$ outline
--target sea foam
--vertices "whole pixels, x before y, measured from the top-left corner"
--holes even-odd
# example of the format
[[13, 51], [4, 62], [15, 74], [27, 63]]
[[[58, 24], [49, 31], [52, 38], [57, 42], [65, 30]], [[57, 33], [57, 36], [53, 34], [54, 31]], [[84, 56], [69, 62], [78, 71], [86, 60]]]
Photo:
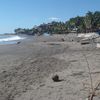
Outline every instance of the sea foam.
[[0, 42], [1, 42], [14, 41], [23, 39], [25, 39], [19, 36], [7, 36], [9, 37], [4, 37], [0, 38]]

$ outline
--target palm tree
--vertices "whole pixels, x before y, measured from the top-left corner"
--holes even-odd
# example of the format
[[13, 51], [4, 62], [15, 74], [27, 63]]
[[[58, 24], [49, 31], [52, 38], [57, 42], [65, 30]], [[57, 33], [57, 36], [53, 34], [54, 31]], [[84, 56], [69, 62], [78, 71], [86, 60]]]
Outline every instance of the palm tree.
[[93, 18], [94, 20], [93, 22], [94, 26], [93, 28], [96, 32], [96, 30], [100, 30], [100, 12], [98, 11], [97, 10], [94, 14]]
[[86, 32], [92, 32], [93, 22], [93, 13], [89, 11], [86, 15], [84, 19], [85, 24], [86, 28]]

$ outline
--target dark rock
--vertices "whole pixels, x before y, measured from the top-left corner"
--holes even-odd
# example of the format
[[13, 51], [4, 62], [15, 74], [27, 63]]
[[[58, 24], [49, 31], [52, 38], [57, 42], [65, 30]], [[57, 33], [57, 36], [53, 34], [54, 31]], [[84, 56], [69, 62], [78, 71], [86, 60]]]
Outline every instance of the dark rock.
[[57, 74], [53, 76], [52, 79], [54, 82], [59, 82], [60, 80], [59, 81], [59, 76]]
[[61, 41], [65, 41], [64, 37], [63, 39], [62, 37]]
[[22, 42], [18, 41], [17, 44], [20, 44]]

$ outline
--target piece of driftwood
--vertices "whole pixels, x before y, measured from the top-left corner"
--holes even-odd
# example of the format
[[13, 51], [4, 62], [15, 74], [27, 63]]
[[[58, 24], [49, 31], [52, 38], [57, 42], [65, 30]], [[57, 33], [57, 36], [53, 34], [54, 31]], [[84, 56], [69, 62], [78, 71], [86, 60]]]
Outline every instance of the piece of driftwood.
[[81, 42], [81, 46], [82, 45], [90, 44], [90, 42]]
[[90, 40], [81, 40], [81, 45], [83, 45], [90, 44]]
[[93, 89], [92, 93], [90, 94], [88, 100], [93, 100], [93, 98], [96, 94], [96, 91], [100, 85], [100, 81], [98, 81]]

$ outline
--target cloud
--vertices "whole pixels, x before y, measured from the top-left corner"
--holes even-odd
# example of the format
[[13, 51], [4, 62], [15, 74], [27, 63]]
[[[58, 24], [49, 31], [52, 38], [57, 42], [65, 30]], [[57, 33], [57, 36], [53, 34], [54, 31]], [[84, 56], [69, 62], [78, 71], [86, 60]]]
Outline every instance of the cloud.
[[47, 19], [54, 21], [59, 20], [61, 19], [57, 17], [56, 17], [51, 17]]

